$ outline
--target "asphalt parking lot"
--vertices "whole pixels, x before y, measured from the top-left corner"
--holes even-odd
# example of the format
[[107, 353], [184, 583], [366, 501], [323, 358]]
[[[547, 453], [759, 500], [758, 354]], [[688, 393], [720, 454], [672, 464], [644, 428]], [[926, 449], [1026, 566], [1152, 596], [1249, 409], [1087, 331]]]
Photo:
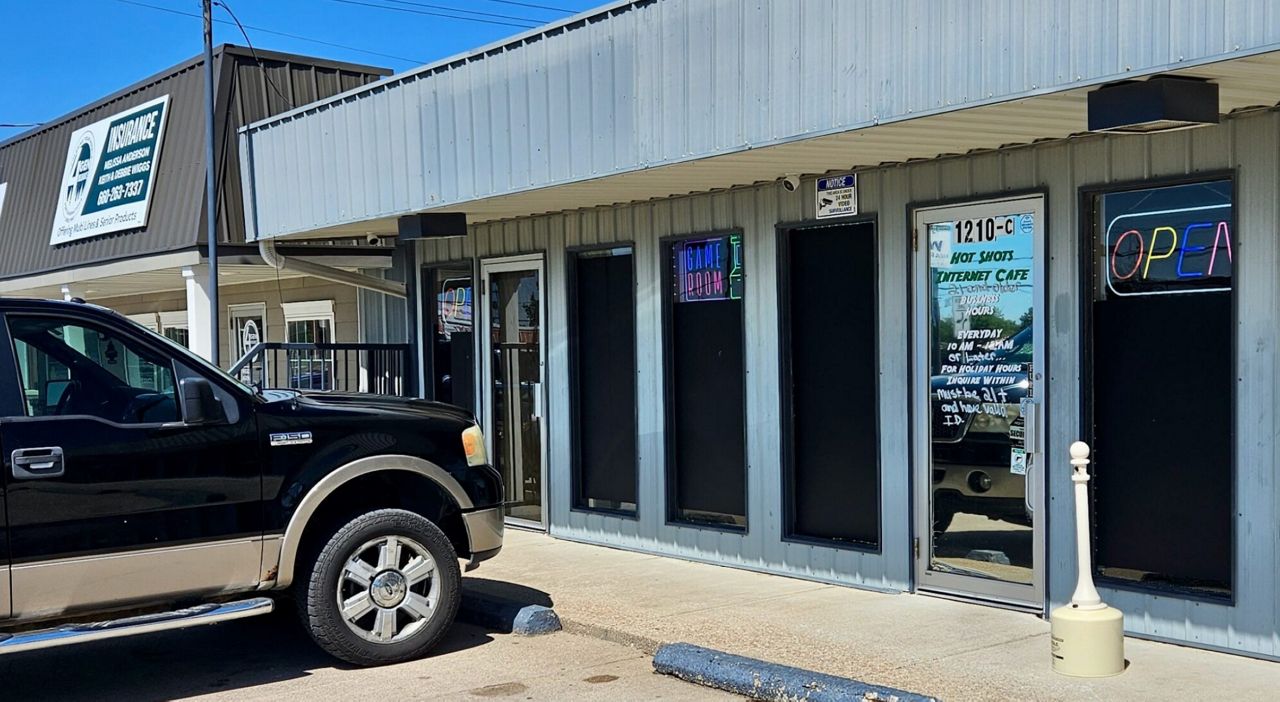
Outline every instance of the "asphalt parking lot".
[[566, 633], [529, 637], [497, 633], [459, 623], [427, 659], [369, 670], [343, 665], [319, 651], [299, 626], [292, 611], [283, 606], [272, 615], [179, 631], [0, 657], [0, 699], [49, 702], [65, 700], [291, 700], [388, 699], [433, 700], [725, 700], [733, 697], [653, 673], [650, 657], [630, 647]]

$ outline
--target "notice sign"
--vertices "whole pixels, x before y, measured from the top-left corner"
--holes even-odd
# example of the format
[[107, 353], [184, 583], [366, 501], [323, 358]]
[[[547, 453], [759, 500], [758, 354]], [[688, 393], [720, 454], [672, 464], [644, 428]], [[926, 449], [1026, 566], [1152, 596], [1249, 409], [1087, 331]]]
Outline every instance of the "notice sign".
[[820, 178], [816, 181], [816, 211], [818, 219], [856, 215], [858, 211], [857, 202], [857, 195], [856, 174], [845, 175]]
[[49, 244], [56, 245], [108, 233], [145, 227], [154, 182], [153, 173], [157, 167], [170, 97], [166, 95], [76, 130], [71, 136]]

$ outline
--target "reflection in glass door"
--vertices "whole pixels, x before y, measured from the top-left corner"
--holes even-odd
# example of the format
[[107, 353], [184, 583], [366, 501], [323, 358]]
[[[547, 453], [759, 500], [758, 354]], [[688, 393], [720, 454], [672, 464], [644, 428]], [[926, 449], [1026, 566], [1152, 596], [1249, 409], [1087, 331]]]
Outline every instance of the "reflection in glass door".
[[540, 526], [545, 526], [545, 500], [544, 467], [545, 463], [544, 360], [542, 325], [544, 305], [542, 288], [543, 266], [540, 256], [487, 261], [482, 264], [482, 289], [486, 297], [484, 304], [484, 370], [488, 401], [484, 403], [486, 421], [483, 427], [490, 443], [490, 457], [503, 477], [508, 518]]
[[1045, 396], [1042, 308], [1043, 196], [916, 210], [914, 225], [920, 246], [916, 256], [914, 361], [918, 380], [914, 391], [916, 476], [916, 577], [920, 589], [970, 596], [1036, 610], [1043, 606], [1043, 458], [1039, 417]]

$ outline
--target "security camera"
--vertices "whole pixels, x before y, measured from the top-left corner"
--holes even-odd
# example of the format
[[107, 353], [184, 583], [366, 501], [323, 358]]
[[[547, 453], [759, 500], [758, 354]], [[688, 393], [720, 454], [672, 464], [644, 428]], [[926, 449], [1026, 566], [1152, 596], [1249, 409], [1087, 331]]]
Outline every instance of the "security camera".
[[376, 235], [371, 234], [367, 236], [367, 244], [370, 246], [381, 246], [381, 238]]
[[800, 187], [800, 178], [795, 175], [786, 175], [782, 181], [784, 189], [788, 192], [794, 192]]

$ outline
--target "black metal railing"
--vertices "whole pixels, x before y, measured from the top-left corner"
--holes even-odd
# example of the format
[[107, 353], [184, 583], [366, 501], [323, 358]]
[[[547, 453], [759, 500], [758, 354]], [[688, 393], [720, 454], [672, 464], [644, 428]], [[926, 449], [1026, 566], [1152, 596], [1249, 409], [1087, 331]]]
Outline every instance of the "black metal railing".
[[229, 372], [243, 382], [259, 389], [289, 389], [332, 392], [353, 392], [401, 396], [413, 395], [415, 389], [411, 387], [411, 347], [405, 344], [329, 343], [321, 344], [267, 342], [258, 344], [233, 365]]

